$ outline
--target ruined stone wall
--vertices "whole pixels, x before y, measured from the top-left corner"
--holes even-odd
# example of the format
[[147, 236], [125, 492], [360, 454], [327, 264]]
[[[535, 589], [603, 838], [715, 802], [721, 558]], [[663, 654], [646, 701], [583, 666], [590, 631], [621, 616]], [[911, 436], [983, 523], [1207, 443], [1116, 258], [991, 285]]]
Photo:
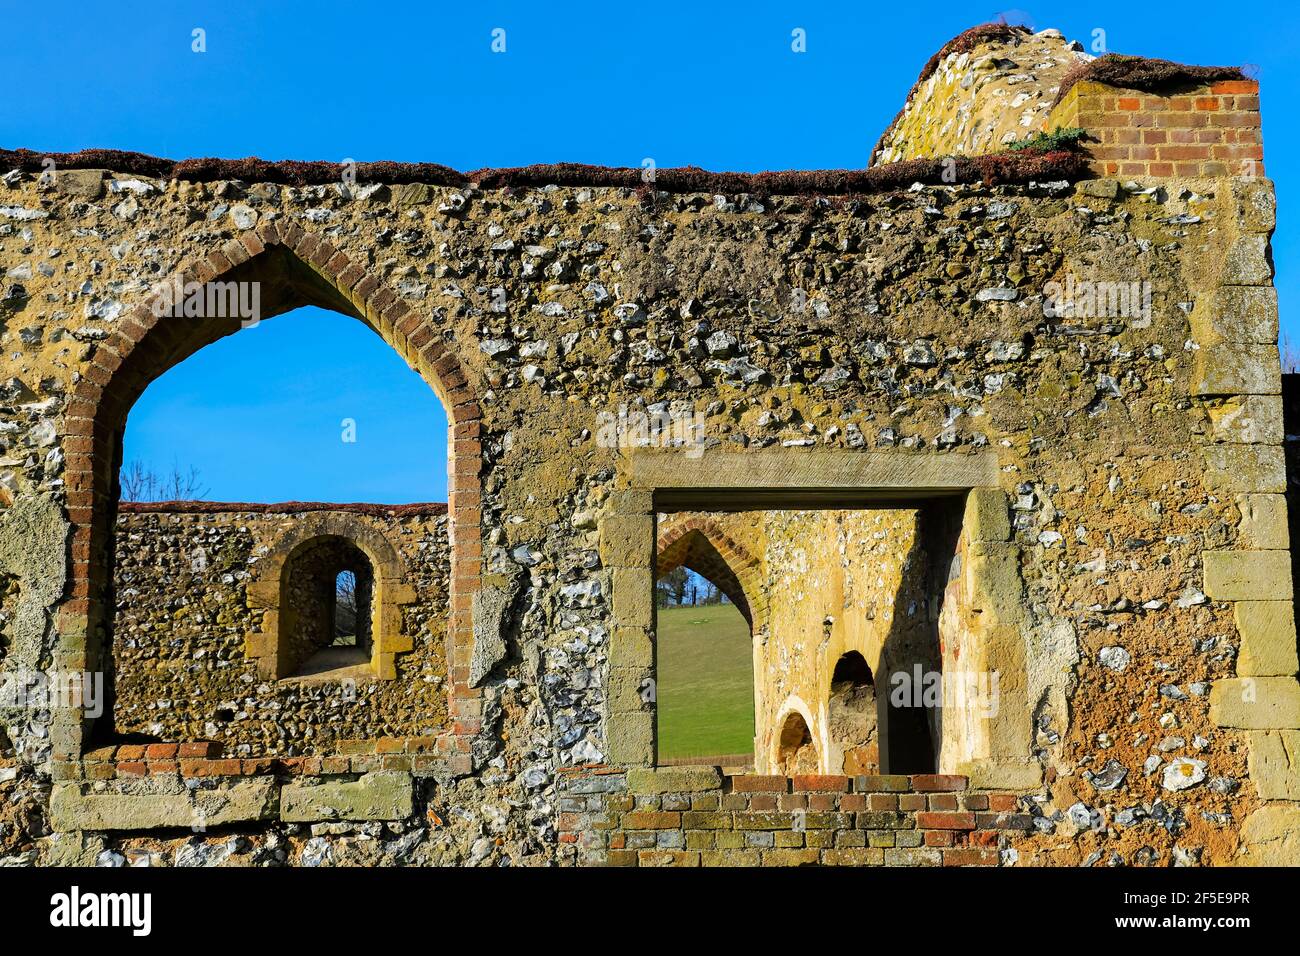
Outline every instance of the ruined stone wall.
[[[1271, 287], [1272, 184], [1261, 178], [1159, 176], [948, 184], [936, 175], [907, 190], [826, 198], [762, 185], [703, 192], [623, 188], [564, 169], [551, 182], [483, 176], [478, 186], [417, 171], [351, 184], [273, 182], [275, 168], [183, 178], [65, 168], [42, 180], [38, 165], [0, 176], [3, 384], [0, 394], [0, 575], [9, 576], [4, 672], [99, 670], [115, 629], [104, 611], [116, 428], [148, 381], [239, 323], [156, 313], [151, 293], [167, 277], [261, 283], [264, 318], [310, 303], [363, 319], [423, 375], [448, 406], [452, 430], [447, 726], [421, 764], [376, 750], [359, 767], [337, 751], [309, 764], [165, 769], [143, 777], [96, 753], [104, 727], [54, 709], [3, 707], [15, 775], [0, 779], [0, 804], [20, 800], [27, 821], [11, 852], [64, 862], [126, 852], [219, 857], [225, 837], [153, 838], [142, 830], [192, 826], [195, 817], [248, 829], [252, 856], [269, 861], [600, 862], [611, 849], [602, 830], [560, 827], [563, 768], [604, 764], [612, 780], [653, 760], [652, 702], [638, 691], [653, 672], [653, 520], [661, 490], [705, 490], [774, 509], [763, 483], [787, 495], [814, 487], [832, 510], [879, 490], [979, 490], [962, 585], [981, 603], [992, 665], [1018, 678], [1022, 699], [968, 770], [971, 795], [1015, 793], [1031, 828], [997, 836], [1001, 860], [1053, 864], [1295, 860], [1300, 802], [1292, 760], [1300, 714], [1285, 516], [1276, 307]], [[641, 452], [600, 442], [602, 414], [674, 403], [702, 416], [700, 448]], [[1150, 283], [1118, 310], [1104, 286], [1136, 283]]]
[[993, 153], [1043, 130], [1063, 80], [1072, 68], [1093, 59], [1077, 42], [1067, 40], [1059, 31], [1049, 29], [1034, 34], [1020, 27], [1008, 26], [963, 34], [939, 52], [909, 94], [905, 106], [874, 148], [872, 164], [885, 164], [915, 158]]
[[[813, 460], [825, 446], [933, 456], [991, 447], [1003, 462], [1032, 620], [1027, 641], [1043, 645], [1053, 686], [1113, 700], [1039, 714], [1037, 748], [1063, 779], [1042, 805], [1049, 815], [1096, 798], [1081, 774], [1118, 757], [1128, 768], [1133, 803], [1161, 796], [1159, 777], [1142, 769], [1153, 748], [1171, 738], [1159, 766], [1178, 756], [1207, 761], [1207, 777], [1239, 780], [1246, 774], [1240, 741], [1209, 724], [1202, 687], [1232, 671], [1233, 630], [1226, 609], [1200, 597], [1199, 551], [1233, 542], [1234, 503], [1206, 493], [1201, 462], [1188, 453], [1201, 419], [1193, 404], [1186, 304], [1217, 256], [1218, 234], [1240, 218], [1238, 194], [1215, 184], [1162, 196], [1118, 190], [1108, 199], [1060, 186], [1025, 188], [931, 187], [908, 195], [832, 205], [795, 197], [765, 200], [664, 197], [651, 207], [621, 190], [428, 191], [429, 204], [399, 205], [411, 192], [380, 189], [350, 200], [332, 190], [145, 183], [88, 203], [24, 178], [10, 192], [14, 205], [46, 215], [11, 225], [5, 252], [29, 262], [57, 247], [84, 250], [46, 280], [37, 269], [11, 325], [43, 328], [40, 344], [22, 349], [16, 376], [49, 386], [56, 407], [124, 309], [175, 256], [200, 253], [213, 239], [206, 212], [189, 225], [187, 210], [228, 209], [218, 222], [233, 230], [230, 206], [326, 230], [360, 262], [378, 248], [400, 263], [394, 285], [454, 343], [485, 397], [483, 512], [486, 570], [527, 567], [530, 595], [517, 638], [524, 650], [514, 684], [497, 684], [515, 728], [491, 728], [515, 755], [499, 785], [514, 792], [540, 752], [543, 788], [553, 766], [604, 759], [601, 682], [611, 579], [589, 561], [580, 514], [597, 512], [612, 486], [618, 451], [593, 445], [594, 413], [620, 403], [680, 398], [707, 413], [706, 436], [729, 447], [779, 446]], [[1155, 289], [1151, 317], [1044, 318], [1043, 283], [1070, 271], [1103, 278], [1149, 277]], [[1218, 793], [1203, 784], [1186, 797], [1187, 843], [1230, 854], [1236, 816], [1215, 824], [1202, 813], [1248, 812], [1253, 795]], [[17, 480], [20, 494], [56, 493], [57, 463], [29, 455]], [[1134, 662], [1121, 673], [1095, 664], [1108, 647], [1122, 647]], [[133, 241], [141, 215], [169, 236], [167, 246]], [[1130, 735], [1114, 739], [1116, 708], [1139, 715]], [[18, 442], [42, 418], [14, 408]], [[1192, 635], [1222, 636], [1211, 648], [1188, 655]], [[79, 293], [93, 258], [108, 272]], [[807, 286], [808, 307], [792, 311], [792, 291]], [[505, 288], [506, 313], [497, 311], [495, 288]], [[1131, 855], [1152, 838], [1143, 835], [1124, 848]], [[1091, 680], [1075, 674], [1074, 666], [1099, 668]], [[129, 242], [119, 262], [106, 247]], [[1170, 712], [1180, 733], [1160, 726]]]
[[[397, 657], [397, 678], [382, 681], [362, 668], [281, 680], [261, 678], [245, 642], [258, 628], [264, 611], [248, 592], [269, 552], [302, 518], [302, 513], [241, 510], [236, 504], [223, 510], [174, 510], [165, 506], [135, 506], [117, 518], [114, 585], [117, 599], [113, 643], [116, 700], [112, 715], [114, 730], [134, 743], [212, 741], [231, 758], [328, 754], [337, 752], [342, 741], [380, 738], [432, 738], [446, 727], [446, 636], [449, 557], [445, 508], [350, 516], [379, 531], [396, 547], [417, 600], [402, 611], [401, 631], [411, 639], [412, 650]], [[327, 567], [323, 582], [332, 594], [335, 574]]]

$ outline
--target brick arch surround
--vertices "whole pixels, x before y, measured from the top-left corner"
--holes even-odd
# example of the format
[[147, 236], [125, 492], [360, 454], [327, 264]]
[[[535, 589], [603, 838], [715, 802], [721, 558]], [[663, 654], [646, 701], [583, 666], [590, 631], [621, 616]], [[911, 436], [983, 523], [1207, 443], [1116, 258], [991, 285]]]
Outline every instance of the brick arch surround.
[[[467, 764], [471, 736], [478, 732], [479, 692], [469, 687], [468, 676], [472, 637], [471, 604], [481, 574], [480, 447], [481, 409], [459, 359], [428, 321], [326, 239], [292, 224], [265, 223], [220, 245], [205, 258], [187, 262], [171, 277], [171, 283], [258, 281], [272, 300], [266, 318], [312, 303], [361, 319], [386, 341], [435, 390], [447, 411], [449, 426], [449, 501], [451, 552], [450, 621], [448, 629], [449, 715], [453, 728], [438, 740], [440, 751]], [[98, 671], [111, 653], [111, 561], [121, 437], [128, 412], [145, 388], [162, 373], [212, 342], [239, 329], [239, 319], [179, 317], [165, 314], [173, 293], [170, 284], [125, 315], [112, 335], [99, 343], [66, 411], [67, 510], [72, 526], [69, 596], [60, 609], [56, 666], [73, 671]], [[88, 728], [74, 715], [56, 728], [55, 751], [72, 759], [80, 755]], [[296, 271], [296, 282], [286, 283], [279, 273], [286, 267]]]
[[683, 565], [710, 579], [737, 607], [750, 625], [752, 632], [756, 632], [765, 624], [767, 608], [759, 563], [748, 551], [725, 533], [718, 523], [711, 519], [693, 515], [679, 520], [667, 519], [657, 539], [655, 574], [656, 580]]

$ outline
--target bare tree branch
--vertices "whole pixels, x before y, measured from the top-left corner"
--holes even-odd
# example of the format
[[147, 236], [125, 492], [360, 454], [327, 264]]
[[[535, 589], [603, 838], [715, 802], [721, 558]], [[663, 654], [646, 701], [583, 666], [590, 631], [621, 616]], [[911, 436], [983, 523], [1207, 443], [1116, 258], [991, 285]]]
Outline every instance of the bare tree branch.
[[207, 488], [201, 483], [199, 470], [192, 465], [187, 471], [182, 471], [179, 465], [174, 464], [169, 474], [161, 475], [137, 460], [123, 466], [120, 471], [119, 480], [121, 491], [121, 500], [133, 502], [152, 502], [170, 500], [200, 500], [207, 494]]
[[356, 581], [355, 573], [351, 571], [342, 571], [336, 578], [335, 613], [335, 639], [356, 635], [357, 614]]
[[1300, 373], [1300, 348], [1284, 334], [1281, 339], [1281, 358], [1282, 372], [1286, 374]]

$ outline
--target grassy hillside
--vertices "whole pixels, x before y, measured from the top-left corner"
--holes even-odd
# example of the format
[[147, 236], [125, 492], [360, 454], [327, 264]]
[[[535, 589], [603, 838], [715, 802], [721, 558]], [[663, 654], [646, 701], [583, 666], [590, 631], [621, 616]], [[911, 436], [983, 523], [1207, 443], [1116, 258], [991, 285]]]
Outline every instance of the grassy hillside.
[[664, 758], [750, 753], [754, 735], [752, 648], [748, 625], [733, 604], [658, 610], [658, 680], [657, 684], [659, 757]]

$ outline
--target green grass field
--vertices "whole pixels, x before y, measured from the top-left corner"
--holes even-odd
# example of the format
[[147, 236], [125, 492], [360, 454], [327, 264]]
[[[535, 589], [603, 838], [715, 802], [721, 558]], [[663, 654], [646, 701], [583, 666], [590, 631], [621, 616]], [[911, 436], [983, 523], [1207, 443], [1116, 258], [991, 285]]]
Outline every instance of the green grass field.
[[661, 759], [721, 754], [746, 754], [752, 751], [754, 733], [752, 647], [748, 624], [733, 604], [665, 609], [658, 610], [657, 698], [658, 706], [658, 752]]

